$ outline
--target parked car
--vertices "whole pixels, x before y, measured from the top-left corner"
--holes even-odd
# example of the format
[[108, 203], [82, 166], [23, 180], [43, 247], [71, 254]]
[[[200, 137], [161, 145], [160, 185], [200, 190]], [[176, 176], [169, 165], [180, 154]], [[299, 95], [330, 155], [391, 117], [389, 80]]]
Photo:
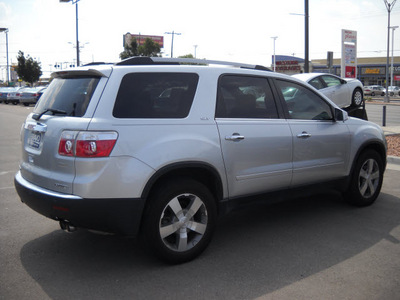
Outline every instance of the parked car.
[[7, 103], [11, 103], [15, 105], [17, 105], [19, 103], [20, 95], [20, 91], [24, 88], [18, 87], [16, 87], [9, 91], [9, 93], [7, 95]]
[[15, 101], [16, 100], [11, 98], [7, 95], [15, 93], [18, 89], [19, 88], [11, 87], [2, 87], [4, 88], [0, 88], [0, 102], [5, 102], [3, 103], [7, 104], [13, 101], [13, 100]]
[[6, 101], [7, 99], [7, 95], [9, 91], [12, 88], [8, 87], [0, 87], [0, 103]]
[[357, 206], [371, 205], [379, 195], [385, 170], [387, 147], [383, 131], [378, 125], [351, 117], [325, 96], [305, 82], [289, 76], [272, 72], [265, 67], [224, 62], [190, 59], [134, 57], [115, 64], [92, 65], [53, 73], [53, 80], [32, 112], [28, 115], [21, 131], [22, 157], [20, 168], [15, 177], [15, 187], [22, 201], [37, 212], [60, 223], [62, 229], [72, 231], [79, 227], [133, 236], [138, 234], [158, 257], [173, 263], [182, 263], [195, 258], [207, 247], [215, 230], [217, 216], [257, 201], [270, 201], [333, 189], [340, 191], [348, 202]]
[[377, 95], [381, 96], [385, 96], [385, 88], [382, 86], [377, 85], [373, 85], [371, 86], [365, 86], [364, 89], [364, 95], [376, 96]]
[[46, 88], [47, 87], [38, 87], [34, 88], [26, 88], [20, 91], [20, 95], [19, 100], [20, 103], [26, 106], [29, 106], [29, 104], [36, 104], [38, 100], [39, 99]]
[[400, 96], [400, 87], [396, 86], [390, 86], [388, 87], [389, 95], [392, 96], [396, 95]]
[[363, 85], [359, 80], [355, 79], [348, 79], [350, 78], [343, 79], [337, 76], [331, 74], [323, 73], [303, 73], [292, 75], [296, 78], [304, 81], [308, 83], [325, 95], [341, 108], [345, 108], [350, 106], [354, 107], [358, 107], [362, 105], [363, 101]]

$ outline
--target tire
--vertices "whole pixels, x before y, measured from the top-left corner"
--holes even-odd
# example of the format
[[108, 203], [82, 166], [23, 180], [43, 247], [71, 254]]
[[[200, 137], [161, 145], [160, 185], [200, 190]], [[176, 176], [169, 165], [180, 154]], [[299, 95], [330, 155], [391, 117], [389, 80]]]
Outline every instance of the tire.
[[367, 206], [373, 204], [380, 192], [383, 180], [384, 169], [382, 159], [376, 151], [372, 150], [367, 150], [359, 156], [353, 172], [349, 189], [345, 196], [347, 202], [353, 205], [362, 207], [363, 206]]
[[10, 103], [6, 100], [3, 102], [6, 104]]
[[20, 102], [16, 101], [13, 101], [12, 104], [14, 105], [16, 105]]
[[361, 89], [357, 88], [353, 91], [352, 98], [352, 106], [354, 107], [358, 107], [362, 105], [363, 101], [363, 93]]
[[192, 260], [203, 252], [210, 242], [214, 231], [216, 220], [217, 212], [215, 200], [213, 196], [206, 186], [192, 179], [180, 178], [165, 182], [161, 185], [150, 195], [148, 205], [144, 217], [142, 234], [147, 244], [157, 257], [166, 262], [175, 264], [182, 263]]
[[23, 103], [24, 106], [29, 106], [29, 103]]

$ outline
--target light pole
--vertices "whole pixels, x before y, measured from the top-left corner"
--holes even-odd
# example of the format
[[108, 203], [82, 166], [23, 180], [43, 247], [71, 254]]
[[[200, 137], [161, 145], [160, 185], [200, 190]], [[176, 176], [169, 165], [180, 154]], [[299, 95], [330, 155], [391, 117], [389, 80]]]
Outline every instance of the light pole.
[[389, 72], [389, 55], [390, 35], [390, 13], [394, 6], [397, 0], [392, 0], [391, 4], [390, 2], [389, 4], [388, 0], [384, 0], [384, 2], [388, 12], [388, 24], [387, 43], [387, 55], [386, 74], [386, 83], [385, 88], [386, 86], [386, 92], [384, 100], [384, 102], [389, 102], [388, 90]]
[[7, 73], [7, 87], [9, 84], [9, 66], [8, 49], [8, 30], [9, 32], [8, 28], [0, 28], [0, 32], [5, 32], [6, 36], [6, 51], [7, 67], [6, 65], [7, 71], [6, 69]]
[[309, 73], [309, 4], [308, 0], [305, 0], [305, 54], [304, 71], [305, 73]]
[[194, 58], [197, 58], [197, 52], [196, 54], [197, 50], [198, 45], [194, 45]]
[[65, 3], [70, 2], [74, 5], [75, 3], [76, 9], [76, 48], [77, 66], [81, 65], [80, 64], [79, 51], [79, 46], [78, 29], [78, 2], [81, 0], [58, 0], [61, 2]]
[[399, 28], [399, 26], [392, 26], [390, 27], [392, 30], [392, 51], [391, 62], [391, 66], [390, 85], [393, 86], [393, 65], [394, 49], [394, 33], [395, 29]]
[[172, 35], [171, 50], [171, 58], [173, 58], [173, 47], [174, 35], [181, 35], [181, 33], [177, 33], [173, 31], [171, 32], [165, 32], [165, 34], [170, 34]]
[[275, 49], [275, 45], [276, 39], [279, 37], [275, 36], [270, 38], [274, 39], [273, 40], [273, 70], [275, 73], [276, 69], [276, 60]]

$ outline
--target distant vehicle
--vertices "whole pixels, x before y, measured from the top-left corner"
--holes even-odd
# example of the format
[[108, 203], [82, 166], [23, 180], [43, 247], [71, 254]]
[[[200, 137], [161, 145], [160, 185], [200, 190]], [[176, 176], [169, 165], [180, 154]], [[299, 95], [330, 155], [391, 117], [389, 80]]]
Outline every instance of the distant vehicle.
[[392, 96], [396, 95], [400, 96], [400, 87], [396, 86], [390, 86], [388, 87], [389, 95]]
[[14, 92], [16, 89], [12, 87], [3, 87], [1, 88], [0, 89], [0, 103], [3, 102], [6, 104], [10, 103], [9, 102], [9, 101], [7, 97], [10, 92]]
[[6, 87], [0, 87], [0, 103], [2, 102], [6, 103], [7, 100], [7, 96], [8, 92], [12, 90], [14, 88]]
[[384, 96], [385, 94], [385, 88], [383, 86], [377, 85], [373, 85], [371, 86], [365, 86], [364, 89], [364, 95], [376, 96], [377, 95]]
[[323, 73], [305, 73], [301, 74], [297, 74], [292, 76], [296, 78], [304, 81], [308, 83], [325, 95], [341, 108], [349, 107], [350, 106], [357, 107], [362, 105], [363, 101], [363, 85], [359, 80], [355, 79], [343, 79], [337, 76], [331, 74]]
[[20, 91], [20, 95], [19, 100], [20, 103], [26, 106], [29, 106], [29, 104], [36, 104], [42, 93], [46, 88], [47, 87], [38, 87], [36, 88], [27, 88]]
[[6, 104], [9, 103], [13, 103], [11, 104], [17, 105], [19, 103], [20, 91], [23, 88], [17, 87], [15, 88], [7, 94], [7, 100]]

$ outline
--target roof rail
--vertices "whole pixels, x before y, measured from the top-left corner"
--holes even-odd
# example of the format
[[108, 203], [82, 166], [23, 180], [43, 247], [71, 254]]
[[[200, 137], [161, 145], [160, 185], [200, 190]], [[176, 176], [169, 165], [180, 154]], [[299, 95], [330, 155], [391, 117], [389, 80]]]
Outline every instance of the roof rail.
[[212, 60], [199, 59], [185, 58], [172, 58], [150, 57], [132, 57], [115, 64], [118, 65], [178, 65], [182, 64], [211, 65], [222, 65], [236, 67], [240, 68], [261, 70], [268, 71], [273, 71], [265, 66], [257, 65], [247, 64], [232, 62]]

